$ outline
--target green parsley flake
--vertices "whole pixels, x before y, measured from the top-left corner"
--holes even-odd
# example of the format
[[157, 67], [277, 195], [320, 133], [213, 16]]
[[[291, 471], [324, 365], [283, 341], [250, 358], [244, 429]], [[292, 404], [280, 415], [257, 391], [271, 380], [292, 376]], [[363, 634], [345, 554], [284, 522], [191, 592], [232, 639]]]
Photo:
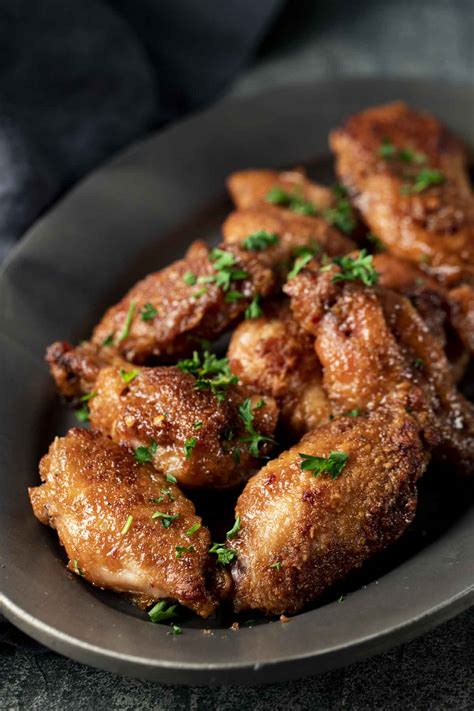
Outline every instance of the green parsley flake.
[[256, 457], [260, 457], [259, 450], [260, 446], [265, 442], [274, 443], [274, 440], [257, 432], [254, 427], [254, 416], [251, 405], [251, 401], [248, 397], [239, 407], [239, 415], [243, 423], [248, 436], [239, 439], [243, 442], [248, 443], [249, 447], [249, 451], [252, 456]]
[[202, 428], [203, 424], [203, 422], [201, 421], [196, 421], [193, 423], [193, 427], [195, 430], [199, 430]]
[[281, 565], [281, 561], [277, 561], [271, 565], [270, 564], [270, 568], [276, 569], [278, 573], [280, 571]]
[[187, 439], [184, 444], [184, 450], [186, 459], [190, 459], [192, 454], [192, 452], [197, 443], [197, 439], [194, 437], [190, 437], [192, 438]]
[[229, 548], [223, 544], [217, 543], [213, 543], [209, 549], [209, 552], [217, 555], [217, 563], [223, 566], [228, 565], [234, 561], [237, 557], [237, 553], [233, 549]]
[[235, 256], [230, 252], [217, 248], [213, 248], [209, 256], [216, 274], [204, 277], [199, 277], [198, 283], [214, 283], [224, 291], [227, 292], [230, 288], [232, 282], [241, 281], [247, 278], [248, 274], [246, 271], [236, 267], [237, 261]]
[[180, 514], [173, 515], [164, 513], [159, 511], [155, 511], [150, 518], [155, 519], [160, 519], [163, 527], [167, 529], [172, 525], [173, 521], [179, 518]]
[[170, 473], [166, 473], [165, 477], [167, 481], [172, 483], [177, 484], [177, 480], [175, 476]]
[[123, 528], [121, 532], [121, 534], [122, 536], [127, 534], [131, 527], [133, 522], [133, 516], [131, 515], [129, 515]]
[[250, 251], [262, 251], [278, 243], [279, 237], [274, 233], [270, 233], [264, 230], [259, 230], [249, 235], [242, 243], [243, 248]]
[[178, 636], [182, 634], [182, 628], [178, 625], [173, 623], [172, 625], [171, 623], [171, 631], [167, 634], [175, 635], [173, 636]]
[[263, 313], [261, 306], [261, 295], [256, 294], [248, 306], [245, 311], [245, 319], [255, 319], [261, 317]]
[[241, 527], [240, 518], [238, 515], [235, 520], [235, 522], [232, 528], [226, 533], [226, 537], [227, 539], [231, 539], [235, 538], [235, 537], [240, 530]]
[[226, 293], [225, 298], [225, 302], [230, 303], [232, 303], [241, 299], [245, 297], [243, 295], [241, 292], [235, 291], [230, 291]]
[[133, 319], [136, 306], [136, 302], [132, 301], [129, 306], [125, 320], [123, 328], [116, 341], [116, 345], [126, 339], [129, 335], [130, 329]]
[[[377, 283], [379, 275], [374, 268], [372, 263], [373, 259], [372, 255], [368, 255], [366, 249], [361, 249], [357, 257], [352, 257], [348, 255], [333, 258], [332, 263], [337, 264], [340, 268], [340, 272], [335, 273], [332, 280], [335, 283], [342, 281], [354, 281], [358, 280], [367, 286], [372, 286]], [[321, 268], [321, 271], [328, 271], [331, 267], [331, 263]]]
[[302, 460], [301, 465], [301, 470], [306, 471], [311, 471], [316, 478], [324, 473], [328, 473], [332, 479], [337, 479], [340, 475], [346, 465], [349, 458], [348, 454], [344, 452], [332, 451], [328, 457], [315, 456], [302, 453], [298, 453]]
[[346, 234], [350, 234], [354, 230], [357, 225], [357, 220], [351, 204], [347, 197], [347, 193], [343, 186], [337, 185], [333, 187], [333, 193], [336, 198], [336, 204], [332, 207], [325, 209], [322, 214], [325, 220], [330, 224], [336, 227]]
[[423, 359], [419, 358], [416, 358], [413, 363], [413, 367], [419, 370], [423, 369], [425, 364]]
[[202, 296], [206, 294], [207, 294], [208, 290], [206, 287], [203, 287], [192, 293], [191, 298], [194, 300], [196, 300]]
[[193, 354], [192, 359], [178, 361], [176, 365], [181, 370], [195, 376], [196, 380], [195, 388], [201, 390], [210, 389], [219, 401], [223, 400], [225, 396], [225, 392], [228, 386], [237, 384], [238, 378], [231, 373], [227, 358], [217, 358], [216, 355], [206, 350], [200, 355], [196, 350]]
[[313, 216], [317, 215], [318, 211], [315, 205], [312, 201], [304, 199], [301, 193], [301, 191], [296, 188], [291, 193], [277, 186], [269, 191], [266, 196], [266, 201], [272, 204], [278, 205], [289, 209], [297, 214]]
[[344, 413], [346, 416], [357, 417], [360, 415], [360, 410], [356, 408], [356, 409], [351, 410]]
[[114, 345], [115, 334], [112, 332], [102, 341], [102, 345], [105, 347], [109, 347]]
[[195, 548], [193, 544], [189, 546], [176, 546], [175, 549], [175, 557], [179, 559], [180, 558], [182, 557], [183, 553], [191, 553], [195, 552]]
[[187, 285], [192, 286], [196, 284], [198, 279], [196, 275], [189, 271], [188, 271], [183, 275], [183, 280]]
[[401, 190], [402, 195], [417, 194], [422, 192], [433, 186], [441, 184], [445, 181], [445, 177], [443, 173], [436, 169], [425, 168], [420, 170], [418, 174], [411, 179], [412, 182], [402, 185]]
[[292, 268], [288, 274], [287, 279], [291, 279], [297, 276], [301, 271], [313, 258], [315, 254], [314, 250], [310, 248], [301, 248], [299, 251], [299, 256], [297, 256], [295, 260]]
[[201, 528], [201, 523], [199, 522], [197, 522], [191, 526], [186, 532], [185, 535], [189, 537], [193, 535], [195, 533]]
[[140, 371], [136, 369], [129, 371], [123, 370], [125, 369], [120, 369], [120, 376], [122, 380], [125, 384], [127, 384], [134, 380], [138, 375]]
[[366, 235], [367, 240], [373, 245], [374, 250], [376, 253], [380, 253], [386, 250], [385, 246], [378, 236], [373, 233], [369, 232]]
[[84, 423], [88, 421], [90, 415], [89, 408], [85, 402], [81, 407], [77, 408], [74, 412], [75, 416], [79, 422]]
[[171, 605], [168, 607], [166, 601], [160, 601], [153, 606], [148, 612], [150, 619], [153, 623], [158, 623], [177, 617], [176, 609], [177, 605]]
[[80, 568], [76, 559], [74, 559], [73, 563], [73, 567], [76, 574], [80, 576], [84, 576], [84, 573]]
[[148, 447], [142, 446], [136, 448], [134, 455], [136, 461], [140, 463], [152, 462], [159, 446], [157, 444], [153, 439]]
[[157, 309], [150, 303], [146, 303], [142, 308], [140, 314], [141, 312], [141, 320], [144, 321], [152, 320], [158, 313]]
[[417, 152], [409, 148], [404, 148], [398, 149], [388, 138], [384, 138], [379, 146], [378, 155], [385, 160], [394, 160], [394, 159], [409, 163], [421, 164], [426, 163], [427, 157], [423, 153]]

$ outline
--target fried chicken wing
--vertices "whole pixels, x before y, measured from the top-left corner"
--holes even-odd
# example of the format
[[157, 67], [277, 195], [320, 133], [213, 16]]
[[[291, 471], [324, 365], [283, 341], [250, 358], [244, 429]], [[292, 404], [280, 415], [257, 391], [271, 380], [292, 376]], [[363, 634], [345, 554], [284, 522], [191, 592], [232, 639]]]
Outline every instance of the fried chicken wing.
[[82, 429], [72, 429], [65, 437], [56, 438], [40, 464], [42, 485], [28, 489], [34, 513], [41, 522], [55, 528], [69, 558], [68, 569], [97, 586], [128, 594], [143, 606], [163, 598], [172, 598], [205, 618], [215, 610], [216, 603], [206, 586], [206, 575], [209, 562], [208, 550], [210, 542], [209, 533], [195, 513], [193, 504], [171, 483], [148, 463], [139, 464], [130, 452], [98, 433]]
[[[128, 372], [136, 376], [124, 383], [123, 370], [111, 367], [101, 371], [94, 386], [96, 394], [89, 402], [91, 424], [117, 442], [139, 452], [145, 452], [159, 471], [172, 474], [180, 485], [191, 487], [224, 488], [240, 484], [258, 469], [261, 457], [268, 455], [272, 448], [272, 439], [279, 412], [273, 398], [262, 398], [261, 394], [248, 397], [240, 388], [230, 387], [220, 400], [208, 389], [197, 389], [196, 377], [173, 367], [145, 368]], [[248, 434], [240, 410], [248, 404], [252, 414], [254, 430], [261, 438], [252, 449], [247, 441]]]
[[329, 255], [334, 256], [347, 253], [355, 248], [355, 243], [336, 229], [330, 226], [323, 218], [298, 214], [267, 204], [236, 211], [230, 214], [223, 225], [224, 242], [228, 244], [243, 245], [249, 236], [264, 232], [275, 238], [275, 243], [268, 246], [259, 253], [263, 262], [274, 269], [278, 269], [284, 276], [294, 261], [295, 256], [301, 248], [307, 247], [316, 251], [323, 251]]
[[232, 371], [238, 376], [241, 383], [255, 393], [262, 393], [275, 398], [280, 408], [280, 424], [283, 431], [299, 438], [306, 432], [327, 421], [331, 413], [330, 405], [322, 386], [322, 370], [314, 350], [314, 339], [299, 326], [291, 313], [287, 304], [268, 309], [266, 314], [260, 318], [244, 321], [234, 331], [228, 349], [229, 364]]
[[408, 299], [388, 289], [368, 287], [357, 281], [333, 281], [340, 272], [336, 264], [322, 273], [318, 264], [313, 264], [287, 283], [285, 290], [292, 298], [293, 313], [302, 326], [316, 337], [315, 348], [323, 368], [323, 383], [335, 415], [352, 410], [370, 411], [388, 403], [395, 403], [413, 413], [426, 441], [438, 455], [450, 459], [461, 470], [471, 471], [474, 463], [474, 409], [456, 389], [451, 371], [444, 352]]
[[[425, 470], [428, 458], [420, 440], [415, 422], [404, 411], [379, 409], [366, 418], [341, 417], [307, 434], [298, 444], [269, 463], [248, 482], [237, 503], [236, 515], [240, 517], [241, 528], [236, 538], [228, 543], [237, 552], [237, 559], [232, 569], [235, 610], [257, 609], [269, 614], [295, 613], [315, 600], [333, 584], [376, 553], [390, 545], [402, 534], [413, 519], [417, 501], [416, 482]], [[303, 458], [312, 457], [331, 459], [335, 452], [347, 458], [336, 479], [326, 472], [314, 477], [312, 470], [302, 470]]]
[[257, 208], [267, 204], [266, 198], [272, 189], [278, 188], [290, 194], [296, 193], [304, 199], [310, 201], [319, 209], [326, 209], [332, 207], [334, 199], [331, 189], [308, 180], [303, 170], [298, 169], [280, 172], [272, 170], [245, 170], [231, 174], [227, 180], [227, 186], [232, 199], [238, 209]]
[[461, 143], [436, 119], [426, 114], [414, 111], [400, 102], [369, 109], [353, 116], [343, 126], [331, 132], [330, 143], [336, 157], [336, 168], [340, 179], [349, 192], [355, 206], [359, 209], [370, 229], [394, 254], [417, 264], [446, 284], [474, 280], [474, 203], [466, 169], [466, 153]]

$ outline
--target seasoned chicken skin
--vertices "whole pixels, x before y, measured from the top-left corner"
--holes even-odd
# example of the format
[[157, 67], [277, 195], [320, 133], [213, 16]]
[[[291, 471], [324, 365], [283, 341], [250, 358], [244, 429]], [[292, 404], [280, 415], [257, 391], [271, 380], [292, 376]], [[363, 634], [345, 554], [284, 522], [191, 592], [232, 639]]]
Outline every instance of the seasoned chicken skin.
[[[269, 614], [295, 613], [315, 600], [333, 584], [376, 553], [393, 543], [405, 530], [414, 517], [417, 501], [416, 482], [425, 470], [428, 458], [420, 440], [415, 422], [404, 411], [379, 409], [366, 418], [341, 417], [307, 434], [298, 444], [269, 463], [248, 482], [237, 503], [236, 515], [240, 517], [241, 527], [236, 539], [229, 542], [238, 555], [232, 570], [234, 589], [233, 597], [235, 610], [257, 609]], [[335, 480], [327, 472], [315, 477], [311, 471], [302, 470], [302, 454], [328, 458], [333, 451], [348, 455], [345, 466]]]
[[230, 342], [228, 353], [230, 368], [236, 374], [243, 385], [256, 393], [262, 393], [275, 398], [280, 408], [280, 424], [283, 431], [299, 438], [306, 432], [327, 421], [331, 413], [330, 404], [322, 386], [322, 369], [314, 350], [314, 339], [297, 324], [288, 306], [284, 304], [267, 310], [266, 314], [258, 319], [246, 320], [235, 329]]
[[305, 247], [324, 252], [331, 256], [341, 255], [351, 251], [355, 248], [354, 242], [329, 225], [323, 218], [298, 214], [267, 204], [233, 212], [228, 216], [223, 225], [224, 243], [242, 246], [248, 236], [262, 231], [276, 237], [276, 242], [258, 253], [264, 262], [284, 275], [293, 263], [299, 249]]
[[330, 189], [308, 180], [303, 170], [299, 169], [281, 172], [263, 169], [254, 169], [232, 173], [227, 180], [227, 186], [232, 199], [238, 209], [257, 208], [267, 204], [266, 198], [273, 188], [279, 188], [290, 194], [297, 194], [313, 203], [319, 209], [331, 208], [333, 204], [334, 197]]
[[272, 440], [279, 412], [273, 398], [264, 398], [260, 395], [251, 395], [248, 400], [253, 416], [253, 427], [263, 438], [258, 447], [258, 458], [249, 452], [248, 434], [238, 408], [247, 400], [247, 394], [237, 387], [230, 387], [220, 400], [209, 390], [197, 389], [195, 377], [174, 367], [143, 368], [139, 372], [128, 367], [128, 372], [137, 373], [129, 383], [124, 383], [122, 370], [112, 367], [101, 370], [94, 387], [96, 394], [89, 402], [91, 424], [117, 442], [135, 450], [139, 447], [147, 447], [156, 470], [174, 475], [180, 485], [191, 487], [224, 488], [237, 485], [249, 478], [260, 466], [259, 458], [268, 455], [272, 448]]
[[[195, 513], [193, 504], [175, 486], [149, 464], [139, 464], [130, 452], [98, 433], [83, 429], [73, 429], [64, 437], [56, 438], [40, 463], [41, 485], [28, 489], [35, 516], [43, 523], [55, 528], [69, 558], [69, 569], [97, 586], [128, 594], [144, 606], [162, 598], [172, 598], [205, 618], [215, 610], [216, 602], [206, 586], [206, 575], [209, 562], [208, 550], [210, 542], [209, 533]], [[196, 526], [201, 526], [191, 534], [186, 533]], [[179, 551], [177, 546], [189, 549]]]
[[323, 368], [323, 383], [335, 415], [355, 409], [370, 411], [389, 402], [405, 408], [415, 417], [426, 441], [436, 450], [437, 455], [449, 458], [460, 469], [470, 471], [474, 463], [474, 414], [472, 405], [457, 391], [449, 364], [442, 349], [408, 299], [388, 289], [368, 287], [359, 282], [333, 281], [340, 268], [334, 265], [329, 270], [321, 272], [318, 264], [313, 264], [287, 283], [285, 290], [292, 298], [292, 310], [299, 323], [316, 337], [315, 348]]
[[466, 153], [461, 143], [441, 124], [433, 117], [413, 110], [400, 102], [369, 109], [353, 116], [343, 126], [331, 132], [330, 143], [336, 157], [336, 170], [341, 181], [348, 190], [355, 205], [362, 214], [371, 231], [396, 255], [418, 264], [441, 281], [450, 284], [462, 281], [472, 281], [474, 277], [474, 202], [466, 169]]

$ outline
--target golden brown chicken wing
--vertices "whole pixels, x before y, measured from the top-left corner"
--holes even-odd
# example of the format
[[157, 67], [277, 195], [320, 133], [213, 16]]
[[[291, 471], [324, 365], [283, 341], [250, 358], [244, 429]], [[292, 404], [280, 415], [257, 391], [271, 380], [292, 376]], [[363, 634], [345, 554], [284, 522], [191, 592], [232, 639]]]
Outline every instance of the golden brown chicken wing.
[[194, 487], [223, 488], [240, 484], [258, 469], [262, 457], [269, 454], [273, 445], [273, 437], [278, 415], [275, 400], [257, 395], [250, 395], [233, 386], [220, 390], [217, 398], [210, 388], [198, 389], [196, 377], [175, 367], [161, 367], [133, 370], [129, 367], [127, 371], [111, 367], [102, 370], [95, 384], [95, 395], [89, 402], [91, 424], [120, 444], [125, 445], [154, 464], [157, 470], [173, 475], [181, 486]]
[[[270, 192], [276, 188], [291, 195], [299, 196], [302, 200], [310, 202], [316, 209], [327, 209], [333, 206], [334, 197], [330, 189], [325, 186], [319, 185], [307, 179], [304, 171], [300, 169], [279, 172], [274, 170], [258, 169], [254, 170], [248, 170], [232, 173], [227, 180], [227, 186], [232, 199], [238, 209], [257, 208], [269, 203], [267, 199]], [[304, 214], [304, 207], [300, 209], [300, 214]]]
[[43, 484], [29, 489], [34, 513], [41, 522], [55, 528], [69, 558], [68, 568], [97, 586], [128, 594], [144, 606], [162, 598], [170, 598], [206, 617], [215, 609], [216, 603], [206, 586], [206, 575], [209, 562], [208, 550], [210, 542], [209, 533], [195, 513], [193, 505], [176, 486], [146, 463], [138, 463], [131, 453], [97, 432], [73, 428], [65, 437], [55, 439], [39, 466]]
[[474, 202], [466, 170], [466, 154], [463, 146], [434, 117], [415, 111], [400, 102], [368, 109], [353, 116], [341, 127], [331, 133], [330, 142], [336, 157], [337, 173], [372, 232], [396, 255], [420, 265], [423, 269], [447, 284], [474, 279]]
[[[351, 410], [370, 411], [389, 402], [395, 403], [413, 413], [426, 441], [435, 449], [438, 456], [449, 457], [460, 469], [471, 471], [474, 463], [474, 409], [456, 389], [450, 367], [442, 349], [408, 299], [388, 289], [364, 285], [358, 280], [344, 279], [344, 268], [333, 264], [322, 267], [314, 263], [286, 284], [285, 290], [292, 298], [293, 313], [302, 326], [316, 337], [315, 348], [323, 368], [323, 384], [335, 413], [340, 414]], [[350, 258], [360, 263], [360, 258]]]
[[283, 304], [266, 310], [265, 316], [242, 322], [233, 332], [228, 351], [230, 368], [238, 377], [241, 383], [255, 393], [262, 393], [275, 398], [280, 408], [280, 422], [283, 432], [298, 438], [308, 431], [327, 421], [331, 413], [330, 404], [322, 386], [322, 370], [314, 350], [314, 339], [297, 324], [287, 304]]
[[366, 418], [341, 417], [307, 434], [297, 445], [269, 463], [248, 482], [237, 503], [236, 513], [240, 518], [240, 532], [229, 544], [238, 555], [232, 570], [235, 610], [257, 609], [269, 614], [295, 613], [316, 599], [333, 584], [376, 553], [393, 543], [405, 530], [414, 517], [417, 501], [416, 482], [426, 468], [427, 460], [414, 420], [403, 411], [379, 409]]

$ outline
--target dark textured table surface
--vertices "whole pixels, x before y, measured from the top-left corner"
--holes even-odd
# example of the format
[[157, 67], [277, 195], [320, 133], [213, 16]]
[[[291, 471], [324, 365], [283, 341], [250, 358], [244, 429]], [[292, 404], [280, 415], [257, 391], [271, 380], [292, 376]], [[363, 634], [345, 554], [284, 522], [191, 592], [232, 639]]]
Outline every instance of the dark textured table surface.
[[[123, 678], [76, 663], [41, 648], [0, 619], [0, 709], [174, 709], [219, 710], [244, 709], [419, 709], [474, 709], [474, 613], [472, 609], [418, 639], [371, 659], [318, 677], [264, 687], [182, 688]], [[342, 0], [324, 4], [300, 0], [286, 11], [257, 61], [234, 85], [233, 93], [250, 94], [271, 86], [343, 75], [366, 76], [374, 75], [439, 77], [441, 81], [472, 82], [474, 74], [474, 4], [469, 0], [388, 0], [382, 4], [372, 1], [349, 3]]]

